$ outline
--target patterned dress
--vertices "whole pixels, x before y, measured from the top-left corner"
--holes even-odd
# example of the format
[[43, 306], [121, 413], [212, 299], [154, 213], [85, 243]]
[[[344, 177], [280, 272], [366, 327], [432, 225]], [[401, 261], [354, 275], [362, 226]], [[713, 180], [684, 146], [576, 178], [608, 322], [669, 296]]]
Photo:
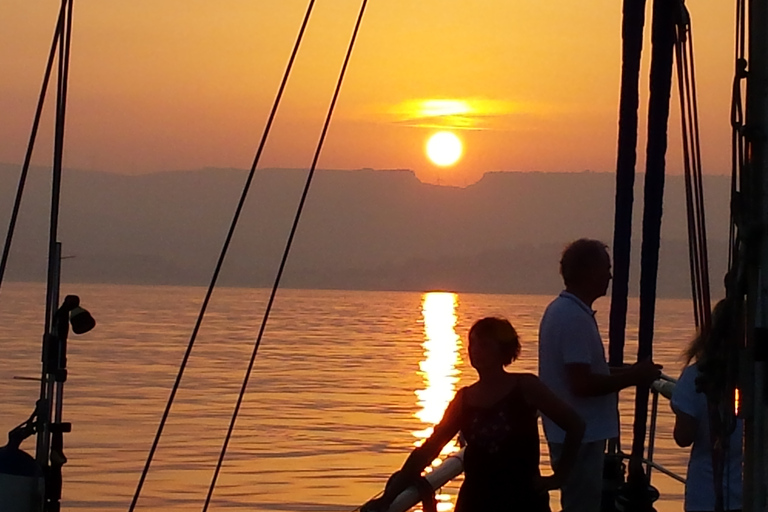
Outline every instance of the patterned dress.
[[540, 477], [539, 462], [539, 434], [536, 409], [526, 402], [519, 384], [491, 407], [475, 407], [466, 403], [466, 388], [460, 389], [439, 425], [423, 448], [431, 449], [426, 445], [434, 444], [442, 446], [460, 430], [467, 444], [464, 459], [465, 480], [461, 487], [456, 506], [456, 512], [550, 512], [548, 493], [534, 491], [534, 483]]

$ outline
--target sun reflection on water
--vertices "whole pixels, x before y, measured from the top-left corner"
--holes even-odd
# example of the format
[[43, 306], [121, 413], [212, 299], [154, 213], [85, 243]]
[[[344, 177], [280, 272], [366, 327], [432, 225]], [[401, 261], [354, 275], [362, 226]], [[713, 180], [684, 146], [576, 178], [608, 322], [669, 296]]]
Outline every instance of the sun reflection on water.
[[[457, 322], [456, 310], [458, 299], [457, 294], [444, 292], [430, 292], [423, 295], [422, 312], [424, 327], [424, 358], [420, 363], [420, 374], [424, 381], [425, 388], [415, 391], [420, 409], [415, 416], [426, 425], [424, 429], [413, 433], [417, 439], [414, 444], [419, 447], [432, 432], [434, 425], [439, 422], [448, 404], [455, 394], [460, 374], [458, 366], [461, 361], [461, 339], [454, 330]], [[446, 455], [458, 451], [459, 447], [455, 439], [445, 446], [441, 454]], [[438, 460], [432, 465], [439, 465]]]

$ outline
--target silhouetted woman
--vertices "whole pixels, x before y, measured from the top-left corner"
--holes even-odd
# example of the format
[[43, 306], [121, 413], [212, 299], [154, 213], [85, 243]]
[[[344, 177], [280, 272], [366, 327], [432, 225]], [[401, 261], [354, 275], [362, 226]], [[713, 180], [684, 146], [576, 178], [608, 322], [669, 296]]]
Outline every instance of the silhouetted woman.
[[[534, 374], [505, 372], [505, 367], [518, 357], [520, 350], [520, 341], [514, 328], [506, 319], [484, 318], [475, 323], [469, 331], [469, 358], [479, 377], [475, 383], [459, 390], [447, 408], [442, 419], [428, 439], [411, 453], [400, 470], [391, 477], [382, 497], [368, 502], [362, 510], [385, 510], [400, 493], [418, 479], [425, 467], [437, 457], [444, 445], [460, 431], [466, 442], [464, 461], [464, 480], [457, 499], [455, 512], [497, 512], [515, 510], [529, 512], [550, 511], [548, 491], [559, 487], [571, 469], [580, 445], [585, 424], [573, 409], [557, 397]], [[539, 434], [537, 418], [539, 410], [566, 431], [562, 460], [553, 475], [541, 476], [539, 468]]]
[[[683, 354], [687, 365], [675, 386], [670, 404], [675, 414], [674, 439], [680, 447], [692, 446], [687, 471], [684, 510], [688, 512], [708, 512], [716, 510], [716, 498], [713, 467], [713, 446], [718, 445], [717, 457], [722, 461], [722, 511], [739, 511], [742, 507], [742, 421], [734, 419], [730, 411], [723, 417], [718, 415], [712, 416], [706, 393], [714, 394], [716, 401], [726, 402], [728, 410], [733, 407], [733, 397], [725, 396], [725, 371], [727, 367], [723, 347], [742, 332], [726, 300], [722, 300], [714, 307], [712, 315], [712, 327], [707, 335], [698, 334]], [[715, 425], [723, 434], [720, 441], [715, 442], [710, 433], [710, 421], [716, 421]]]

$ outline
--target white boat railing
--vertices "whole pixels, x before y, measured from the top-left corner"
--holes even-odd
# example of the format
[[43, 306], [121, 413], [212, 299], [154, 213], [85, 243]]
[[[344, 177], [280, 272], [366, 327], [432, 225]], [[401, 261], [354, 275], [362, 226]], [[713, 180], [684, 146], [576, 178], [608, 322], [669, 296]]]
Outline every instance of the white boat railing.
[[[651, 386], [652, 396], [651, 424], [649, 429], [648, 456], [643, 462], [647, 465], [649, 478], [652, 468], [679, 482], [685, 483], [685, 478], [664, 467], [653, 460], [653, 455], [655, 443], [659, 396], [670, 399], [676, 383], [675, 379], [662, 374], [660, 379], [656, 380]], [[463, 472], [463, 464], [464, 448], [459, 451], [447, 457], [436, 467], [424, 476], [434, 491], [438, 490]], [[420, 496], [416, 486], [404, 490], [393, 502], [387, 512], [406, 512], [415, 506], [420, 502]], [[628, 454], [624, 458], [629, 459]], [[355, 512], [359, 511], [360, 507]]]
[[653, 457], [655, 444], [659, 396], [661, 395], [670, 401], [676, 383], [676, 379], [662, 374], [660, 379], [653, 382], [651, 386], [652, 396], [652, 400], [651, 421], [649, 430], [648, 451], [648, 455], [644, 462], [648, 467], [647, 473], [650, 479], [652, 469], [655, 469], [664, 474], [684, 484], [686, 479], [661, 465], [653, 461]]
[[[425, 478], [435, 492], [452, 480], [460, 475], [463, 471], [463, 467], [464, 447], [457, 452], [443, 459], [441, 463], [424, 476]], [[421, 500], [419, 492], [415, 486], [412, 486], [403, 491], [391, 504], [387, 512], [406, 512], [416, 506]], [[359, 512], [363, 506], [359, 506], [354, 512]]]
[[668, 399], [671, 399], [674, 388], [677, 381], [673, 378], [666, 375], [662, 374], [660, 378], [652, 383], [651, 388], [654, 392], [663, 396]]
[[[463, 467], [464, 447], [460, 451], [445, 458], [440, 464], [424, 476], [429, 483], [434, 491], [436, 491], [458, 476], [463, 472]], [[418, 490], [414, 487], [410, 487], [400, 494], [389, 507], [388, 512], [406, 512], [418, 504], [421, 500]]]

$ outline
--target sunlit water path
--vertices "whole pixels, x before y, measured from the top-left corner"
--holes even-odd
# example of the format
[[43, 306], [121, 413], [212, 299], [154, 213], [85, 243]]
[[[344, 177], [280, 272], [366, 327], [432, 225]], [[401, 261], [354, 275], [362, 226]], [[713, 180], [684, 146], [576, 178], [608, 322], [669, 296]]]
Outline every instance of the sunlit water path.
[[[281, 290], [266, 331], [210, 510], [348, 511], [380, 491], [388, 475], [400, 466], [409, 451], [426, 437], [457, 389], [475, 379], [466, 355], [466, 332], [473, 321], [485, 315], [500, 315], [511, 319], [523, 339], [523, 352], [512, 371], [537, 371], [536, 335], [538, 320], [551, 297], [436, 293]], [[126, 511], [192, 329], [204, 292], [201, 288], [67, 284], [61, 294], [77, 293], [99, 323], [95, 331], [69, 340], [69, 378], [64, 388], [64, 420], [73, 422], [73, 432], [65, 436], [65, 451], [70, 461], [64, 468], [63, 511]], [[137, 510], [189, 511], [201, 509], [259, 325], [268, 291], [228, 288], [215, 293]], [[0, 395], [3, 403], [0, 430], [7, 432], [30, 415], [39, 392], [38, 384], [12, 377], [39, 377], [44, 290], [43, 285], [11, 283], [0, 289]], [[679, 372], [679, 353], [691, 335], [691, 305], [683, 300], [661, 300], [657, 310], [656, 358], [674, 376]], [[688, 456], [671, 441], [672, 415], [663, 403], [656, 448], [657, 460], [682, 473]], [[659, 474], [653, 480], [664, 496], [657, 511], [682, 510], [682, 486]], [[456, 493], [456, 483], [441, 492], [440, 510], [450, 510]], [[629, 427], [633, 395], [622, 394], [623, 422]], [[608, 300], [596, 302], [601, 328], [607, 329]], [[627, 361], [635, 352], [635, 332], [628, 333]], [[542, 465], [547, 466], [546, 446], [542, 446]], [[31, 452], [35, 445], [30, 439], [22, 447]]]

